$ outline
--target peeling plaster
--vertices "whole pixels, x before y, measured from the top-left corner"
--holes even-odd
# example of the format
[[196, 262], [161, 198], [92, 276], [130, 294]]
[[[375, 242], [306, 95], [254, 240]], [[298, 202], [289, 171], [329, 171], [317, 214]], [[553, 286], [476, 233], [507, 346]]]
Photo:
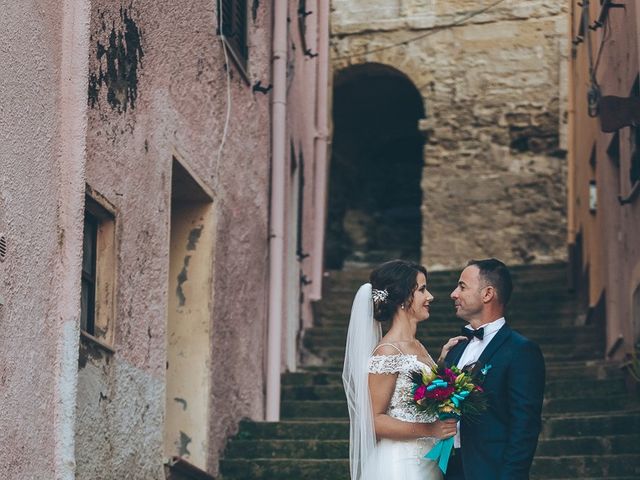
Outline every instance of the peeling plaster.
[[[134, 109], [138, 90], [138, 65], [142, 66], [141, 60], [144, 54], [141, 44], [141, 33], [136, 23], [129, 15], [128, 10], [120, 8], [120, 17], [124, 27], [116, 31], [115, 23], [112, 27], [106, 47], [101, 41], [96, 41], [96, 54], [100, 64], [98, 73], [89, 73], [88, 100], [90, 107], [94, 108], [99, 99], [100, 90], [103, 86], [107, 87], [107, 100], [111, 107], [121, 112], [126, 111], [129, 105]], [[103, 14], [102, 31], [106, 32], [106, 25]]]
[[186, 298], [183, 291], [182, 286], [187, 280], [187, 271], [191, 256], [189, 255], [184, 258], [184, 264], [182, 269], [178, 277], [178, 285], [176, 289], [176, 294], [179, 300], [179, 306], [185, 306]]
[[187, 409], [187, 402], [185, 399], [177, 397], [174, 397], [174, 401], [182, 405], [183, 411], [186, 411]]
[[178, 447], [179, 447], [179, 455], [182, 456], [190, 455], [190, 453], [188, 449], [188, 445], [192, 440], [188, 435], [181, 431], [180, 434], [180, 439]]
[[205, 226], [201, 225], [200, 226], [191, 230], [189, 236], [188, 240], [187, 249], [188, 250], [192, 251], [196, 249], [196, 246], [199, 239], [202, 233], [204, 227]]

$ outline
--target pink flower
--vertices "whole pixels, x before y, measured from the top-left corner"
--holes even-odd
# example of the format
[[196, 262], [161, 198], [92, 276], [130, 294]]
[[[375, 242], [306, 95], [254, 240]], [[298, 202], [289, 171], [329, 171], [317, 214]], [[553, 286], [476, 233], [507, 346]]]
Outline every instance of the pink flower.
[[416, 390], [414, 394], [414, 400], [417, 401], [423, 399], [425, 396], [426, 390], [426, 386], [424, 385], [420, 385]]
[[442, 375], [442, 379], [446, 381], [448, 382], [446, 383], [454, 383], [457, 377], [454, 372], [450, 369], [449, 368], [445, 368]]

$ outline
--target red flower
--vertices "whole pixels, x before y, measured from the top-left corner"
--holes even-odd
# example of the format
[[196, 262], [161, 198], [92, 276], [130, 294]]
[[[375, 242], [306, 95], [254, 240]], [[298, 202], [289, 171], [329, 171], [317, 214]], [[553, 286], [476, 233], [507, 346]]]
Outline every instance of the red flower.
[[455, 390], [453, 386], [448, 386], [444, 388], [437, 388], [431, 391], [427, 391], [425, 395], [428, 398], [434, 399], [439, 401], [448, 399], [454, 392]]
[[426, 386], [424, 385], [422, 385], [418, 387], [414, 393], [414, 400], [417, 401], [425, 397], [426, 390]]
[[474, 389], [480, 392], [484, 392], [483, 388], [479, 385], [476, 385]]

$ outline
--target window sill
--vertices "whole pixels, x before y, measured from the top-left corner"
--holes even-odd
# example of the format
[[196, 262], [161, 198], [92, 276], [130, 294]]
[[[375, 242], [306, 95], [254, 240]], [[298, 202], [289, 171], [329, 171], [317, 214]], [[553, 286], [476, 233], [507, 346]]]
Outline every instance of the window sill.
[[103, 341], [81, 329], [80, 334], [81, 341], [89, 343], [96, 346], [105, 351], [111, 354], [115, 354], [116, 353], [114, 348]]

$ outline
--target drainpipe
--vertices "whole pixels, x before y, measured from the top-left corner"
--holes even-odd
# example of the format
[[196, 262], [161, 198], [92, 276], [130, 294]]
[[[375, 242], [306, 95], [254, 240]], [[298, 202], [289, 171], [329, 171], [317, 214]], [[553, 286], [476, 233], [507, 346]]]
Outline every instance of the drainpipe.
[[286, 94], [287, 10], [288, 2], [284, 0], [276, 0], [274, 5], [273, 53], [272, 76], [273, 89], [272, 100], [272, 158], [271, 191], [269, 260], [269, 295], [266, 394], [265, 417], [267, 421], [279, 421], [280, 405], [280, 382], [282, 345], [284, 265], [285, 204], [286, 148]]
[[324, 243], [326, 220], [327, 186], [328, 167], [327, 162], [328, 138], [328, 96], [329, 84], [328, 80], [329, 64], [329, 1], [318, 0], [317, 4], [318, 16], [318, 27], [317, 44], [318, 57], [316, 111], [315, 163], [315, 195], [314, 202], [315, 208], [314, 229], [314, 249], [312, 275], [312, 290], [310, 294], [310, 300], [315, 301], [320, 300], [322, 296], [323, 266], [324, 254]]

